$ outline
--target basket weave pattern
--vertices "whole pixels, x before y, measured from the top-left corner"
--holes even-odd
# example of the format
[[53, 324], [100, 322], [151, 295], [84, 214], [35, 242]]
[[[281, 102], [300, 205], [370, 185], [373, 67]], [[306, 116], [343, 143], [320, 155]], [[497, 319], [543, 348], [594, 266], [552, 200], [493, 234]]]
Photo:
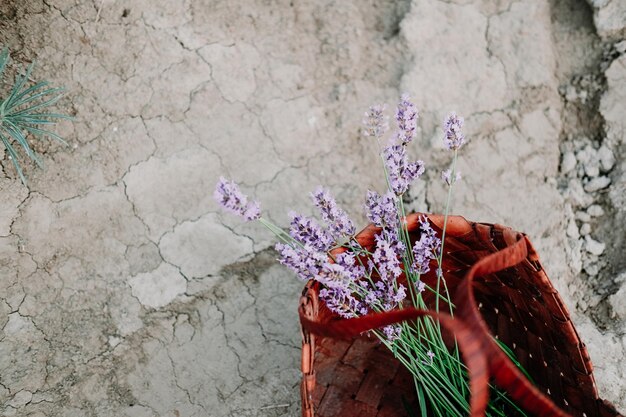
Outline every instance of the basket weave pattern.
[[[442, 268], [456, 308], [455, 317], [471, 327], [474, 340], [489, 358], [489, 374], [494, 382], [509, 393], [519, 406], [538, 416], [559, 416], [614, 417], [620, 415], [611, 405], [598, 397], [589, 356], [572, 323], [568, 312], [556, 290], [549, 280], [531, 244], [524, 235], [504, 226], [469, 222], [460, 216], [450, 216], [448, 220]], [[362, 337], [347, 341], [319, 337], [311, 333], [306, 321], [317, 323], [316, 332], [320, 334], [319, 323], [330, 331], [341, 323], [343, 329], [348, 328], [349, 321], [336, 318], [317, 297], [317, 285], [311, 281], [304, 290], [300, 305], [300, 314], [303, 324], [302, 373], [302, 413], [303, 417], [364, 416], [401, 416], [406, 414], [402, 401], [415, 402], [413, 379], [382, 345]], [[517, 359], [534, 380], [534, 384], [529, 382], [499, 348], [493, 338], [499, 339], [512, 349]], [[370, 226], [357, 235], [357, 239], [363, 247], [372, 249], [377, 228]], [[418, 214], [407, 216], [407, 226], [413, 241], [419, 237]], [[441, 237], [443, 216], [427, 215], [428, 220]], [[431, 287], [436, 279], [434, 271], [421, 278]]]

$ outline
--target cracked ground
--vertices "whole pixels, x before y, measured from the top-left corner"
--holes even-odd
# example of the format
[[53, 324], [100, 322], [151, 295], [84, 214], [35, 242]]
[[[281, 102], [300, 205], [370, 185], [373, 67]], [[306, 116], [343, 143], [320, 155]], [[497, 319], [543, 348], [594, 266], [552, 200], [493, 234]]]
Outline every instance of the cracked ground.
[[452, 109], [464, 116], [469, 141], [458, 162], [464, 177], [453, 204], [453, 211], [474, 220], [505, 224], [527, 233], [538, 249], [547, 270], [568, 305], [576, 325], [591, 354], [601, 395], [626, 413], [626, 308], [624, 115], [626, 111], [626, 4], [617, 0], [345, 1], [83, 0], [4, 0], [0, 5], [0, 42], [11, 49], [15, 67], [37, 60], [34, 77], [67, 87], [60, 108], [75, 117], [56, 129], [71, 144], [67, 148], [48, 141], [33, 144], [46, 164], [43, 171], [24, 163], [30, 185], [23, 187], [5, 154], [0, 149], [0, 414], [8, 416], [294, 416], [299, 414], [299, 333], [296, 308], [302, 283], [275, 262], [271, 235], [255, 225], [243, 224], [220, 211], [211, 196], [220, 174], [236, 179], [248, 193], [262, 201], [266, 216], [285, 226], [289, 209], [311, 214], [307, 193], [320, 183], [329, 187], [363, 227], [361, 205], [367, 188], [384, 189], [374, 145], [361, 136], [359, 123], [369, 104], [388, 103], [391, 109], [402, 92], [410, 92], [420, 110], [419, 139], [411, 152], [427, 163], [426, 179], [412, 188], [410, 196], [413, 210], [441, 212], [445, 194], [438, 175], [451, 158], [441, 147], [440, 120]]

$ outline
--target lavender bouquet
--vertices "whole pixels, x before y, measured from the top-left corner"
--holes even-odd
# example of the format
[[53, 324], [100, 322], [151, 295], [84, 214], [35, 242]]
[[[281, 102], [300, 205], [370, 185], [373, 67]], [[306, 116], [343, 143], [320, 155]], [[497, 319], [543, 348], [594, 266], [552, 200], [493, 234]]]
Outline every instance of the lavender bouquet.
[[[260, 205], [244, 196], [234, 182], [221, 177], [213, 195], [223, 207], [248, 221], [257, 220], [280, 239], [275, 248], [279, 255], [279, 262], [294, 271], [302, 281], [315, 280], [321, 284], [319, 297], [333, 313], [346, 318], [410, 307], [428, 309], [424, 297], [430, 292], [434, 297], [434, 309], [455, 315], [442, 267], [447, 220], [453, 188], [461, 178], [457, 168], [458, 152], [467, 141], [463, 133], [463, 118], [451, 113], [443, 122], [443, 143], [452, 154], [451, 166], [440, 174], [448, 189], [443, 229], [440, 237], [426, 219], [420, 219], [420, 239], [412, 242], [404, 222], [406, 214], [403, 198], [410, 185], [424, 173], [424, 161], [409, 161], [406, 148], [415, 138], [419, 111], [407, 95], [403, 95], [395, 112], [397, 129], [384, 145], [384, 139], [389, 127], [384, 105], [371, 106], [364, 119], [364, 134], [377, 142], [388, 189], [382, 194], [371, 190], [366, 193], [365, 206], [367, 218], [381, 230], [375, 237], [376, 244], [373, 252], [361, 246], [355, 238], [357, 229], [347, 213], [339, 207], [328, 189], [320, 187], [310, 194], [313, 204], [318, 208], [323, 224], [313, 218], [290, 212], [291, 222], [287, 232], [261, 216]], [[388, 326], [372, 332], [413, 375], [420, 411], [409, 410], [411, 415], [432, 416], [465, 416], [469, 411], [469, 380], [457, 346], [448, 347], [442, 336], [441, 327], [436, 319], [427, 317], [408, 322]], [[492, 398], [487, 411], [487, 416], [527, 415], [509, 399], [505, 392], [492, 386]], [[430, 287], [420, 278], [435, 267], [436, 284]], [[330, 252], [339, 246], [349, 249], [335, 256]], [[511, 351], [505, 345], [499, 345], [516, 364]]]

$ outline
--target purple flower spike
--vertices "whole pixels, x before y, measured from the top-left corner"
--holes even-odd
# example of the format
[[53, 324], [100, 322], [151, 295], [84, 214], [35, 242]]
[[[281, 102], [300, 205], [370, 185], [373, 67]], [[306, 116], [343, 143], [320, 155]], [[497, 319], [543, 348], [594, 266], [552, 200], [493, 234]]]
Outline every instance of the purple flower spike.
[[325, 303], [330, 310], [346, 318], [354, 317], [360, 314], [367, 314], [368, 310], [367, 305], [355, 297], [353, 293], [358, 284], [358, 280], [362, 277], [365, 271], [362, 267], [356, 265], [354, 254], [342, 254], [337, 256], [337, 263], [326, 262], [315, 279], [325, 286], [319, 293], [320, 297]]
[[412, 141], [415, 135], [416, 131], [418, 115], [418, 111], [415, 105], [410, 100], [409, 94], [403, 94], [395, 115], [399, 130], [396, 135], [399, 142], [403, 145], [405, 145]]
[[389, 342], [392, 342], [399, 338], [401, 334], [402, 328], [398, 325], [389, 325], [383, 328], [383, 332], [386, 338]]
[[321, 252], [326, 252], [333, 246], [334, 240], [329, 231], [321, 227], [314, 219], [293, 213], [291, 213], [292, 220], [289, 231], [290, 236], [299, 242], [306, 246]]
[[318, 187], [311, 195], [314, 203], [321, 213], [323, 219], [329, 227], [331, 233], [335, 239], [345, 236], [351, 236], [355, 234], [356, 230], [352, 221], [348, 216], [345, 211], [337, 207], [336, 201], [329, 192], [321, 187]]
[[381, 234], [377, 234], [375, 237], [376, 243], [376, 248], [372, 257], [373, 264], [370, 265], [371, 270], [375, 266], [380, 276], [382, 281], [390, 282], [401, 275], [402, 271], [397, 253], [390, 242]]
[[316, 251], [309, 247], [292, 246], [280, 243], [276, 243], [275, 248], [280, 254], [279, 262], [286, 266], [297, 274], [300, 279], [307, 281], [316, 277], [324, 264], [327, 260], [327, 255], [324, 253]]
[[230, 211], [242, 217], [248, 221], [255, 220], [260, 218], [260, 206], [258, 202], [248, 202], [247, 198], [240, 190], [237, 184], [233, 181], [229, 181], [223, 177], [220, 177], [214, 192], [214, 197], [221, 206]]
[[424, 172], [424, 163], [420, 160], [410, 163], [407, 161], [407, 157], [405, 147], [400, 145], [394, 145], [387, 147], [384, 151], [385, 163], [389, 177], [389, 181], [392, 189], [397, 195], [401, 195], [407, 191], [409, 186], [412, 181], [420, 177]]
[[452, 174], [450, 169], [446, 169], [448, 170], [442, 171], [441, 177], [444, 182], [449, 186], [450, 186], [454, 183], [461, 180], [462, 177], [460, 172], [456, 172], [454, 178], [451, 178]]
[[452, 112], [448, 116], [444, 122], [443, 126], [444, 132], [444, 144], [448, 149], [452, 150], [456, 150], [462, 147], [465, 142], [465, 137], [462, 132], [462, 128], [464, 123], [464, 119], [456, 115], [456, 113]]
[[388, 129], [388, 117], [384, 115], [385, 107], [384, 105], [376, 105], [370, 107], [368, 112], [365, 113], [365, 117], [363, 120], [364, 128], [364, 135], [372, 137], [379, 139], [383, 136]]
[[396, 205], [397, 198], [395, 194], [389, 191], [381, 196], [375, 191], [368, 190], [367, 194], [365, 207], [368, 219], [377, 227], [382, 227], [391, 229], [397, 226], [399, 217]]
[[416, 241], [413, 247], [414, 262], [412, 267], [417, 274], [424, 274], [430, 271], [430, 260], [438, 257], [441, 246], [441, 239], [439, 239], [427, 220], [423, 216], [420, 220], [420, 228], [421, 232], [420, 239]]

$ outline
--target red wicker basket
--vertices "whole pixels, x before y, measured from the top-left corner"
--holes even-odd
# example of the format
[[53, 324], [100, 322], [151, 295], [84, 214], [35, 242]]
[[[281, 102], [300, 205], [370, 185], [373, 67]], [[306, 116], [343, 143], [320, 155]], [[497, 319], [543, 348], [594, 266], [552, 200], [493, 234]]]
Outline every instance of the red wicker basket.
[[[457, 338], [470, 373], [472, 396], [472, 417], [482, 416], [487, 402], [487, 379], [506, 390], [519, 406], [532, 415], [547, 416], [615, 417], [620, 415], [611, 404], [598, 397], [589, 356], [572, 323], [566, 307], [545, 273], [533, 248], [526, 236], [505, 226], [470, 222], [459, 216], [450, 216], [446, 230], [443, 270], [455, 305], [455, 319], [441, 318], [443, 323]], [[416, 404], [412, 377], [384, 346], [361, 334], [369, 329], [427, 314], [411, 308], [348, 320], [334, 316], [318, 298], [318, 285], [310, 281], [303, 291], [299, 311], [302, 328], [302, 413], [303, 417], [406, 416], [406, 402]], [[498, 346], [493, 337], [502, 341], [513, 350], [517, 359], [536, 383], [530, 383]], [[374, 236], [380, 229], [370, 225], [356, 237], [361, 246], [372, 249], [375, 243]], [[419, 213], [407, 217], [407, 226], [413, 241], [419, 238]], [[444, 219], [439, 215], [424, 215], [440, 236]], [[421, 277], [429, 285], [434, 284], [435, 277], [433, 272]]]

